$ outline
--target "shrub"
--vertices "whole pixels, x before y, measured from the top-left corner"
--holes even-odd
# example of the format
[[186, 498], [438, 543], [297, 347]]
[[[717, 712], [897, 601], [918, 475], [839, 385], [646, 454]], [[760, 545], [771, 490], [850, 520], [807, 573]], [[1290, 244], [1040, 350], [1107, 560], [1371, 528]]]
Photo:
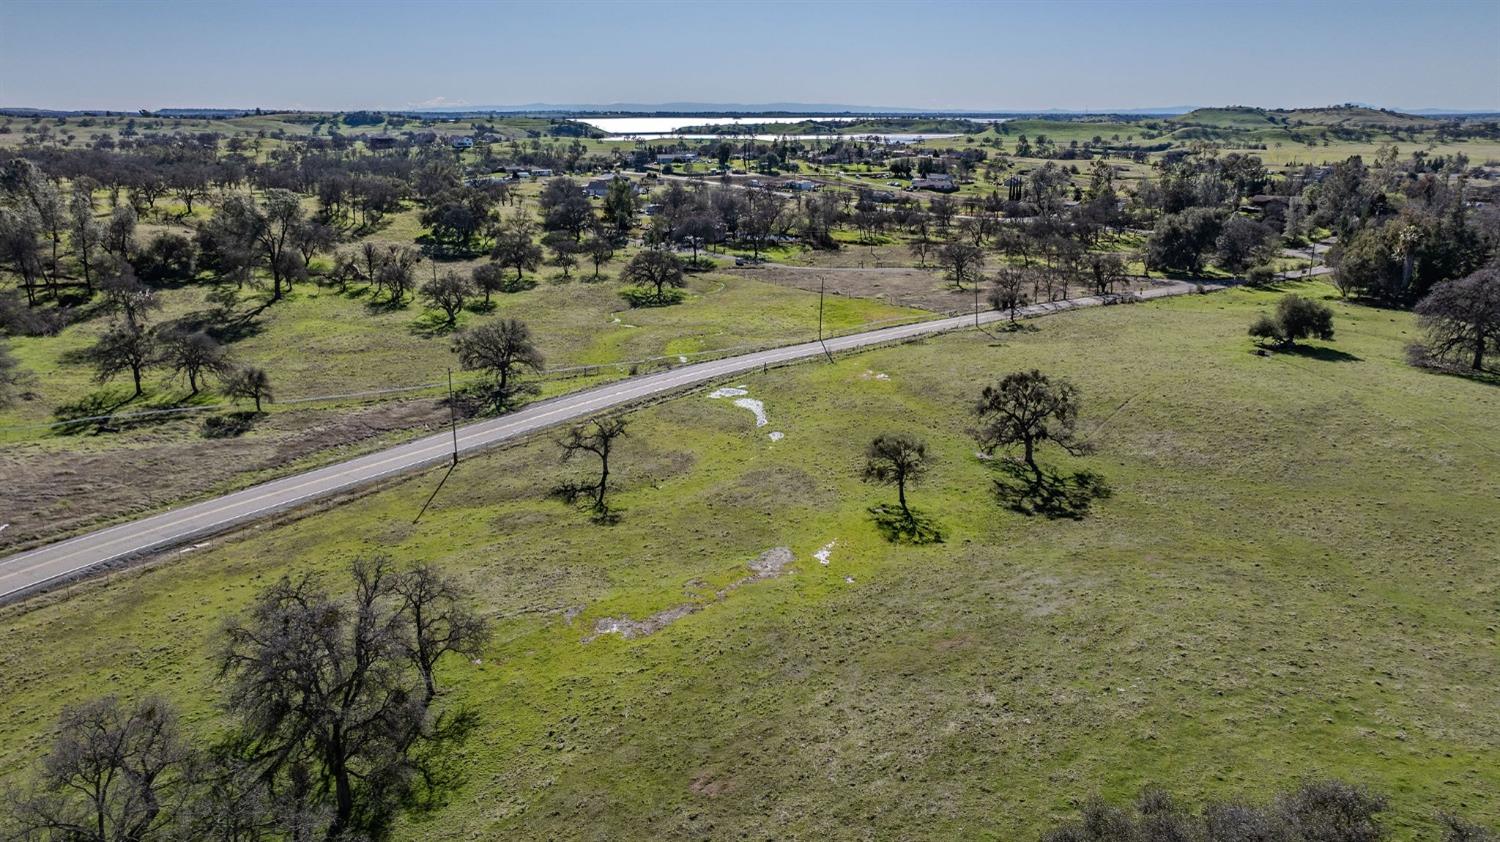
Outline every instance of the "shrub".
[[1333, 337], [1332, 312], [1326, 305], [1295, 295], [1287, 295], [1279, 301], [1274, 316], [1260, 315], [1250, 326], [1249, 335], [1261, 341], [1271, 343], [1283, 348], [1292, 347], [1298, 339], [1314, 338], [1330, 341]]
[[682, 302], [687, 297], [683, 289], [664, 289], [660, 295], [653, 288], [638, 286], [630, 286], [621, 290], [621, 296], [633, 307], [656, 307], [673, 305]]
[[1272, 283], [1276, 277], [1276, 272], [1274, 268], [1266, 264], [1261, 264], [1251, 267], [1247, 272], [1246, 279], [1249, 284], [1257, 286], [1262, 286]]
[[[1119, 807], [1094, 797], [1081, 808], [1079, 820], [1061, 825], [1043, 836], [1044, 842], [1122, 842], [1129, 839], [1144, 842], [1175, 842], [1179, 840], [1200, 840], [1204, 842], [1243, 842], [1249, 840], [1276, 842], [1378, 842], [1389, 836], [1379, 817], [1388, 807], [1384, 797], [1348, 783], [1333, 780], [1307, 782], [1261, 806], [1241, 800], [1210, 804], [1198, 815], [1182, 807], [1165, 791], [1151, 787], [1144, 789], [1131, 809]], [[1448, 840], [1481, 840], [1487, 837], [1462, 835], [1478, 829], [1462, 820], [1443, 815]]]

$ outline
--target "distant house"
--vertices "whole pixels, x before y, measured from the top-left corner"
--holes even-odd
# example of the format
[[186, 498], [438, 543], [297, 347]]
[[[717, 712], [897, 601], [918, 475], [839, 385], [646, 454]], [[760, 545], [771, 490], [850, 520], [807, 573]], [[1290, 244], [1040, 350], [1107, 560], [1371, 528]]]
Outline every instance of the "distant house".
[[532, 175], [539, 178], [546, 177], [551, 177], [553, 174], [553, 170], [549, 169], [537, 169], [532, 171]]
[[1263, 215], [1280, 216], [1284, 215], [1288, 207], [1289, 197], [1265, 194], [1257, 194], [1247, 199], [1252, 210]]
[[944, 173], [932, 173], [927, 176], [914, 179], [911, 185], [912, 189], [919, 190], [930, 190], [943, 193], [956, 192], [958, 188], [951, 175]]
[[812, 191], [816, 189], [817, 184], [809, 180], [790, 180], [783, 183], [783, 189], [798, 191]]
[[459, 136], [451, 139], [449, 144], [456, 150], [463, 150], [470, 149], [474, 146], [475, 142], [473, 138], [468, 136]]
[[629, 181], [622, 176], [616, 175], [608, 178], [600, 178], [594, 179], [587, 183], [584, 188], [584, 192], [591, 198], [601, 198], [607, 195], [612, 184], [616, 181]]
[[397, 138], [388, 134], [377, 134], [367, 138], [366, 143], [367, 147], [372, 150], [381, 150], [394, 148], [398, 142]]
[[692, 163], [698, 159], [697, 153], [689, 152], [675, 152], [671, 153], [660, 153], [655, 156], [657, 164], [662, 165], [678, 163]]

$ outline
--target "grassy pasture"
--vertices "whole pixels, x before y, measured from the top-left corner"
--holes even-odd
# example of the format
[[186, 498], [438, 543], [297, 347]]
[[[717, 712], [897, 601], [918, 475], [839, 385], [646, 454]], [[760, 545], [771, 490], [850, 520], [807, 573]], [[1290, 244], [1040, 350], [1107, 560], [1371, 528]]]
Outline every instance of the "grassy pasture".
[[[6, 770], [22, 769], [42, 751], [61, 703], [99, 693], [166, 693], [183, 705], [193, 728], [213, 730], [210, 639], [221, 618], [284, 572], [336, 571], [358, 552], [436, 561], [463, 577], [498, 633], [479, 664], [450, 662], [443, 678], [484, 720], [461, 758], [469, 780], [442, 811], [410, 821], [399, 835], [420, 838], [1029, 838], [1092, 792], [1124, 798], [1151, 780], [1194, 800], [1240, 792], [1267, 794], [1307, 774], [1339, 775], [1391, 794], [1398, 840], [1430, 837], [1437, 807], [1500, 823], [1500, 659], [1496, 658], [1494, 546], [1500, 538], [1500, 394], [1493, 386], [1407, 368], [1401, 352], [1414, 330], [1409, 315], [1336, 303], [1338, 340], [1295, 355], [1253, 356], [1244, 327], [1276, 294], [1248, 290], [1067, 314], [993, 342], [970, 332], [739, 379], [769, 412], [769, 427], [703, 389], [632, 413], [632, 433], [620, 455], [622, 523], [600, 528], [540, 492], [565, 474], [547, 437], [466, 461], [419, 526], [410, 521], [438, 478], [421, 475], [323, 513], [247, 531], [150, 567], [1, 613], [0, 686], [7, 688], [0, 751]], [[1028, 518], [998, 507], [988, 491], [995, 469], [974, 457], [964, 412], [981, 384], [1031, 365], [1075, 380], [1098, 452], [1078, 459], [1045, 453], [1052, 466], [1099, 471], [1115, 490], [1080, 521]], [[918, 548], [885, 543], [866, 510], [895, 494], [857, 482], [862, 444], [885, 429], [924, 435], [940, 461], [911, 502], [941, 525], [946, 543]], [[640, 618], [689, 602], [702, 608], [646, 638], [591, 637], [600, 618]], [[790, 573], [713, 597], [763, 551], [784, 545], [797, 557]], [[1289, 286], [1293, 291], [1331, 297], [1326, 285]]]

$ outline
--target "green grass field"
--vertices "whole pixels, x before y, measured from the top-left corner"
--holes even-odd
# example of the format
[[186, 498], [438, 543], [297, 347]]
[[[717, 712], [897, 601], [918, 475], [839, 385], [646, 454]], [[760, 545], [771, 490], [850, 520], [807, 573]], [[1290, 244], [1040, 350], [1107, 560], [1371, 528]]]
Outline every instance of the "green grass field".
[[[463, 313], [460, 328], [499, 318], [518, 318], [528, 323], [552, 368], [603, 364], [740, 347], [791, 343], [817, 336], [817, 294], [714, 273], [691, 276], [688, 301], [668, 308], [630, 309], [620, 296], [616, 278], [592, 283], [588, 269], [565, 283], [550, 269], [532, 290], [495, 296], [493, 311]], [[397, 310], [369, 300], [360, 288], [343, 293], [309, 283], [297, 287], [291, 297], [262, 311], [245, 337], [229, 344], [229, 352], [241, 362], [267, 368], [283, 400], [437, 382], [455, 362], [449, 334], [434, 324], [433, 315], [418, 302]], [[0, 437], [24, 438], [50, 434], [31, 425], [49, 422], [56, 406], [75, 403], [101, 391], [86, 365], [65, 362], [67, 353], [87, 348], [109, 323], [98, 317], [66, 329], [57, 336], [16, 340], [10, 344], [22, 365], [37, 377], [30, 388], [40, 396], [0, 412]], [[922, 317], [923, 313], [866, 299], [830, 299], [824, 313], [829, 330], [843, 332], [871, 323]], [[125, 411], [175, 404], [187, 391], [164, 370], [150, 373], [147, 397], [120, 408]], [[204, 286], [167, 290], [157, 322], [209, 309]], [[127, 377], [101, 390], [128, 394]], [[618, 275], [618, 260], [609, 274]]]
[[[995, 343], [970, 332], [737, 379], [765, 404], [770, 426], [702, 389], [633, 413], [630, 440], [620, 453], [622, 522], [601, 528], [541, 492], [567, 474], [548, 436], [463, 463], [420, 525], [410, 523], [438, 476], [417, 476], [323, 513], [248, 531], [151, 566], [0, 613], [0, 684], [8, 689], [0, 752], [6, 770], [23, 769], [43, 751], [61, 705], [94, 695], [164, 693], [183, 705], [192, 728], [214, 730], [213, 630], [275, 577], [291, 571], [338, 571], [357, 553], [436, 561], [463, 578], [498, 632], [480, 663], [449, 662], [443, 678], [484, 720], [461, 757], [468, 779], [443, 810], [407, 821], [402, 838], [790, 838], [1027, 839], [1093, 792], [1119, 798], [1157, 781], [1192, 801], [1242, 792], [1268, 794], [1308, 775], [1336, 775], [1389, 793], [1399, 839], [1429, 838], [1439, 807], [1490, 825], [1500, 822], [1500, 665], [1496, 624], [1500, 394], [1493, 386], [1406, 367], [1410, 315], [1334, 303], [1338, 341], [1303, 354], [1254, 356], [1244, 328], [1276, 295], [1237, 291], [1055, 316]], [[1099, 471], [1115, 490], [1081, 521], [1028, 518], [998, 507], [989, 490], [994, 469], [974, 456], [966, 409], [983, 383], [1031, 365], [1075, 380], [1097, 453], [1077, 458], [1043, 455], [1054, 466]], [[943, 527], [946, 543], [916, 548], [885, 543], [866, 510], [895, 494], [857, 481], [863, 443], [886, 429], [926, 436], [940, 462], [911, 502]], [[690, 602], [703, 607], [647, 637], [587, 639], [601, 617], [642, 617]], [[712, 597], [762, 552], [783, 545], [797, 557], [788, 574]]]

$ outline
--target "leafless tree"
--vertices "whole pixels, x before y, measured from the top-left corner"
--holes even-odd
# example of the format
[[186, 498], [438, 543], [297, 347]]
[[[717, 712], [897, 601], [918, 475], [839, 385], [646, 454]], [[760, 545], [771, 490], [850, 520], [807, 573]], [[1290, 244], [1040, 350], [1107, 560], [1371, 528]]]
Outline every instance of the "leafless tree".
[[1471, 369], [1477, 371], [1483, 368], [1486, 353], [1500, 351], [1500, 263], [1493, 263], [1466, 277], [1437, 284], [1429, 294], [1416, 308], [1420, 322], [1427, 334], [1426, 353], [1440, 359], [1466, 359]]
[[326, 807], [332, 812], [325, 838], [353, 835], [380, 836], [420, 777], [431, 772], [432, 748], [450, 743], [472, 724], [472, 718], [445, 719], [432, 709], [438, 693], [431, 668], [447, 653], [477, 654], [486, 639], [486, 625], [462, 605], [462, 591], [430, 568], [402, 574], [383, 559], [355, 560], [352, 569], [354, 592], [350, 598], [336, 598], [312, 575], [281, 579], [258, 598], [246, 616], [227, 625], [220, 659], [221, 675], [229, 680], [228, 698], [241, 723], [242, 755], [268, 786], [273, 799]]
[[442, 311], [445, 315], [445, 325], [451, 327], [456, 323], [458, 314], [462, 311], [473, 291], [470, 281], [450, 271], [432, 279], [421, 287], [421, 295], [433, 307]]
[[175, 373], [187, 377], [191, 395], [196, 396], [206, 375], [210, 374], [223, 376], [231, 371], [232, 367], [222, 346], [203, 331], [189, 332], [175, 332], [168, 335], [165, 341], [165, 360], [172, 368]]
[[151, 697], [130, 708], [110, 696], [65, 709], [59, 721], [59, 734], [43, 764], [33, 792], [16, 797], [9, 809], [23, 839], [62, 839], [95, 842], [133, 842], [162, 837], [174, 823], [192, 782], [193, 753], [178, 731], [177, 715], [166, 701]]
[[253, 399], [256, 413], [262, 412], [262, 400], [273, 400], [272, 389], [269, 376], [262, 368], [246, 366], [236, 369], [227, 376], [223, 385], [223, 392], [232, 399]]
[[591, 453], [599, 459], [599, 479], [588, 483], [572, 482], [565, 483], [557, 489], [558, 495], [571, 504], [581, 497], [588, 497], [595, 520], [603, 522], [613, 519], [607, 500], [608, 483], [610, 474], [609, 459], [617, 439], [627, 435], [627, 421], [622, 417], [593, 418], [586, 424], [573, 427], [559, 444], [563, 447], [562, 461], [567, 462], [580, 453]]
[[989, 302], [995, 310], [1008, 311], [1010, 322], [1015, 323], [1018, 309], [1028, 303], [1026, 291], [1028, 271], [1019, 267], [1003, 266], [997, 273], [988, 295]]
[[958, 289], [962, 290], [967, 282], [978, 283], [978, 278], [984, 267], [985, 257], [983, 250], [973, 244], [962, 242], [953, 242], [942, 246], [938, 253], [938, 261]]

